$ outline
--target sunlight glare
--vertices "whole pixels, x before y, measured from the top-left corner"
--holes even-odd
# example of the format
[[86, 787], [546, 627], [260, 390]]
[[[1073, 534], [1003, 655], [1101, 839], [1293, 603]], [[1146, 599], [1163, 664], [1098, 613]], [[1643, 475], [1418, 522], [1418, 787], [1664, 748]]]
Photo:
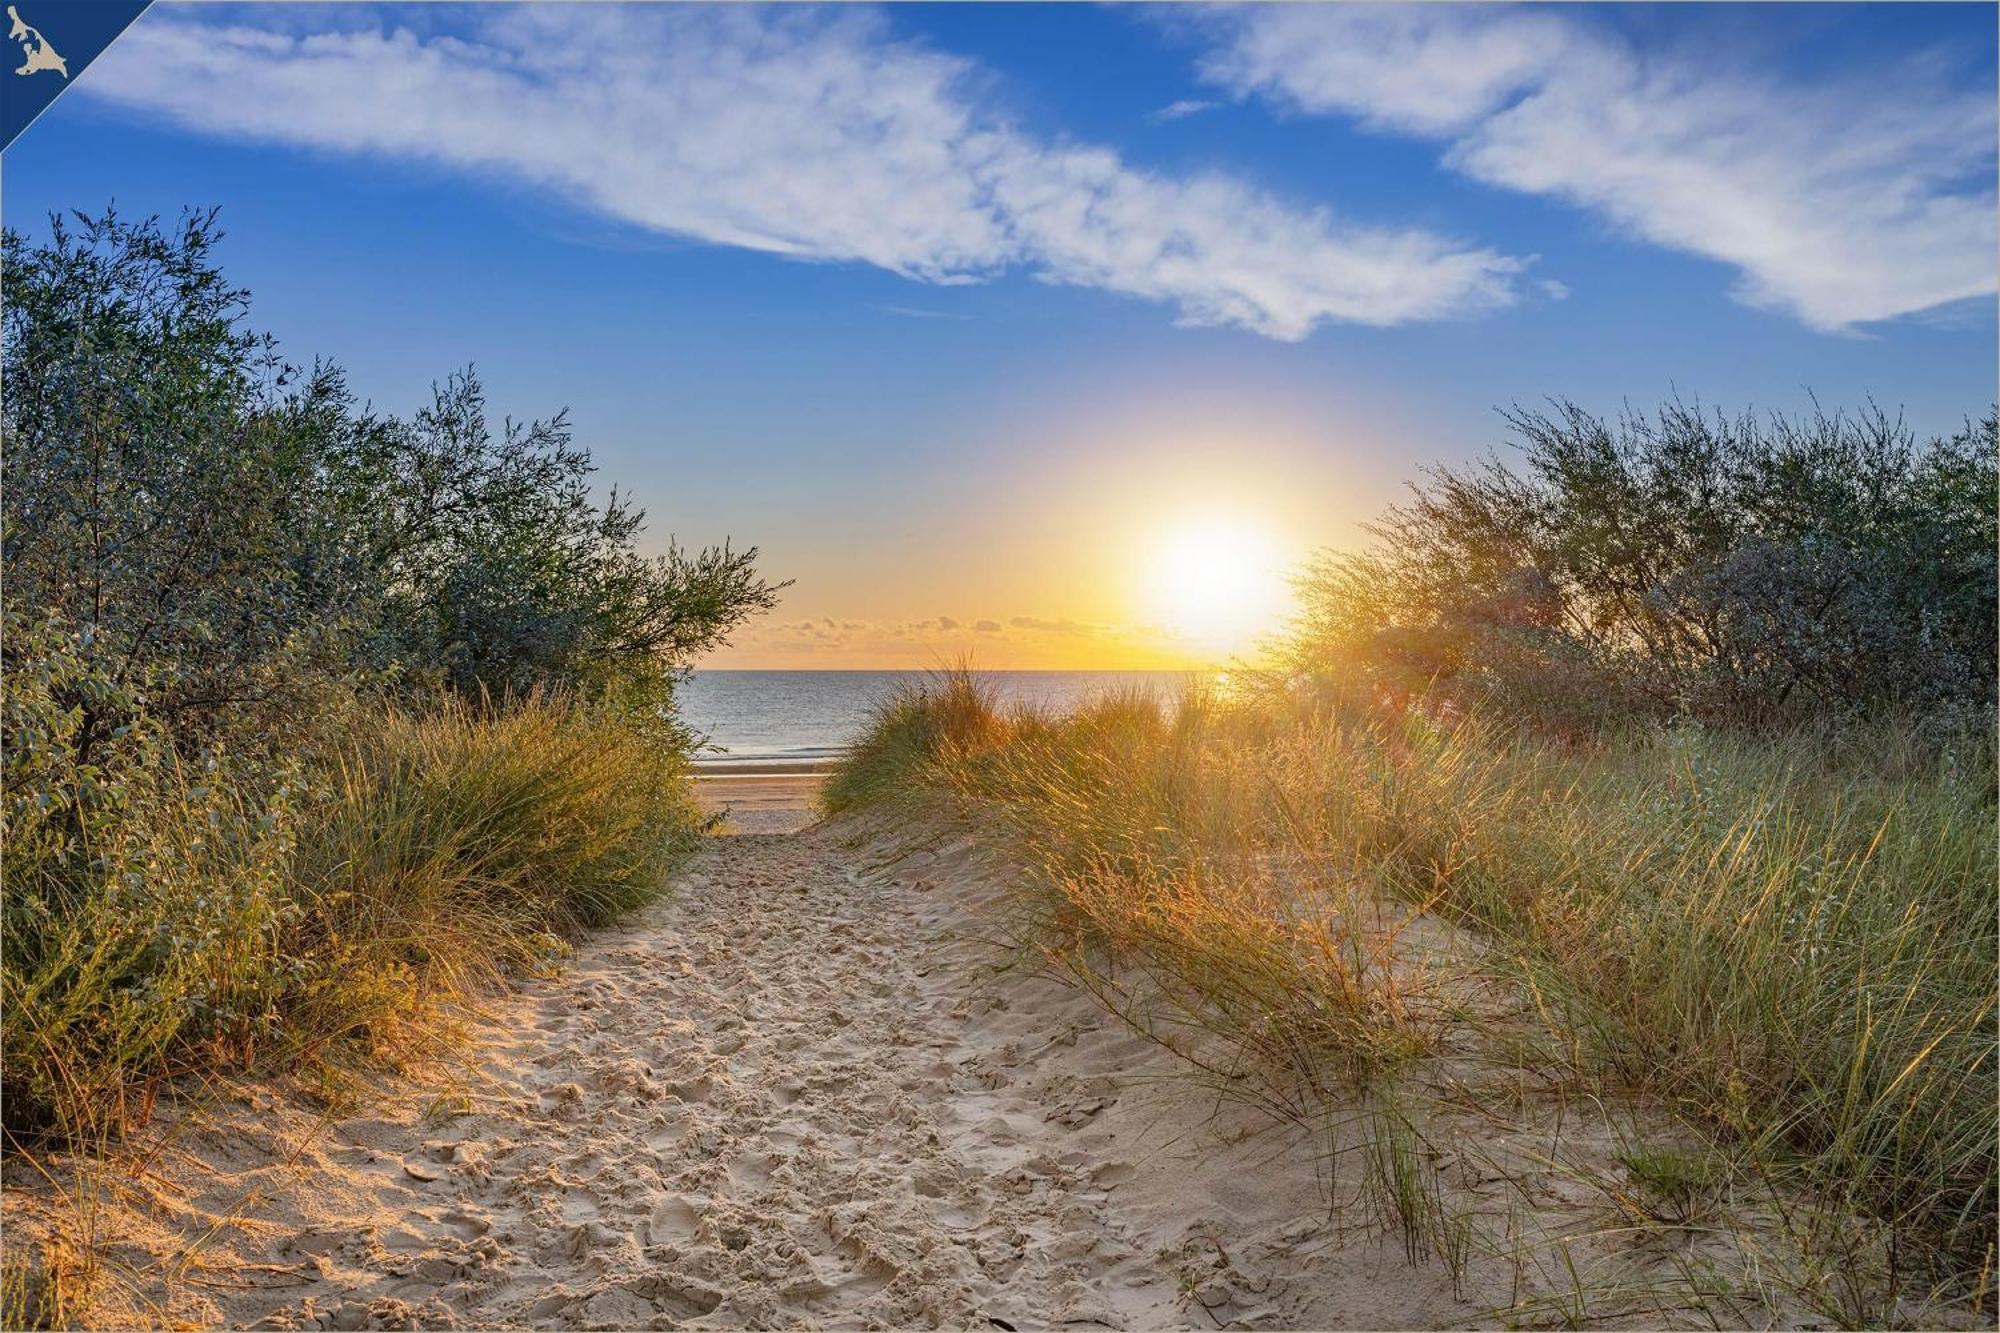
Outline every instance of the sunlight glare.
[[1208, 651], [1236, 653], [1249, 649], [1261, 635], [1277, 630], [1289, 607], [1287, 563], [1278, 542], [1263, 527], [1243, 519], [1207, 516], [1179, 521], [1162, 531], [1151, 555], [1147, 580], [1148, 612], [1154, 619]]

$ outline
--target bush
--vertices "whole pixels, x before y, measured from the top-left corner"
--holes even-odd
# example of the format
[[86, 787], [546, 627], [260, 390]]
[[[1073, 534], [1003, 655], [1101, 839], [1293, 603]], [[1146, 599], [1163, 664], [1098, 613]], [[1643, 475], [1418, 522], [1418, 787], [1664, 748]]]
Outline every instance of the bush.
[[1651, 421], [1630, 416], [1613, 427], [1573, 406], [1507, 415], [1519, 446], [1519, 468], [1495, 457], [1467, 471], [1439, 469], [1376, 527], [1377, 549], [1357, 555], [1322, 554], [1298, 580], [1304, 615], [1281, 652], [1292, 669], [1321, 678], [1362, 674], [1403, 692], [1438, 687], [1548, 720], [1591, 726], [1639, 715], [1690, 714], [1713, 722], [1768, 724], [1839, 712], [1993, 705], [1996, 674], [1996, 464], [2000, 464], [2000, 418], [1926, 443], [1877, 410], [1794, 421], [1710, 418], [1675, 402]]
[[215, 215], [189, 212], [175, 231], [106, 214], [53, 219], [42, 244], [5, 232], [4, 391], [0, 401], [0, 547], [8, 588], [0, 671], [5, 730], [0, 1053], [6, 1064], [5, 1126], [16, 1133], [98, 1141], [145, 1114], [157, 1087], [177, 1076], [405, 1049], [451, 999], [658, 892], [666, 868], [699, 830], [672, 686], [689, 661], [776, 599], [749, 552], [720, 547], [642, 557], [643, 515], [616, 492], [594, 500], [591, 463], [563, 419], [489, 428], [480, 383], [468, 372], [436, 386], [431, 406], [404, 421], [357, 407], [337, 368], [285, 366], [269, 339], [244, 328], [247, 300], [214, 263]]
[[[645, 517], [614, 490], [601, 505], [592, 499], [590, 455], [575, 443], [564, 417], [493, 431], [471, 371], [436, 386], [431, 405], [405, 422], [358, 408], [337, 368], [321, 363], [304, 373], [281, 362], [270, 340], [243, 328], [248, 294], [227, 284], [211, 253], [219, 237], [213, 213], [188, 213], [175, 232], [106, 215], [52, 220], [45, 244], [5, 232], [3, 467], [0, 526], [10, 605], [30, 616], [55, 615], [85, 631], [80, 646], [119, 684], [145, 676], [151, 716], [186, 741], [220, 733], [282, 735], [354, 685], [450, 688], [463, 697], [502, 699], [547, 687], [619, 705], [641, 726], [665, 725], [675, 674], [749, 617], [773, 605], [778, 589], [755, 575], [755, 551], [669, 549], [650, 560], [637, 552]], [[107, 699], [83, 703], [77, 742], [81, 756], [130, 719]]]

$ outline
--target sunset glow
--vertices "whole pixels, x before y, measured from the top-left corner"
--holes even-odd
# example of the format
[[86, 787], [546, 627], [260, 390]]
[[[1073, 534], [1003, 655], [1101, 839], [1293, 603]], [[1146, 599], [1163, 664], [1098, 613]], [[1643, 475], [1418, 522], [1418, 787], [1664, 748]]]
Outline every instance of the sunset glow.
[[[131, 218], [219, 207], [219, 261], [253, 298], [244, 328], [271, 331], [294, 362], [328, 357], [357, 398], [402, 417], [424, 409], [433, 379], [476, 363], [496, 421], [566, 415], [600, 501], [613, 485], [650, 516], [641, 554], [731, 542], [784, 588], [772, 613], [749, 619], [694, 664], [714, 670], [921, 670], [964, 659], [994, 670], [1191, 670], [1249, 654], [1291, 609], [1287, 576], [1317, 550], [1356, 551], [1423, 465], [1463, 465], [1506, 443], [1495, 409], [1557, 397], [1601, 416], [1686, 386], [1706, 403], [1806, 414], [1838, 385], [1933, 434], [1994, 399], [1991, 6], [1508, 7], [945, 5], [360, 5], [152, 5], [91, 69], [0, 79], [69, 88], [6, 153], [8, 224], [41, 236], [49, 217], [114, 201]], [[104, 8], [21, 0], [23, 19], [74, 60], [55, 14]], [[1896, 99], [1834, 92], [1922, 85], [1940, 108], [1934, 129]]]

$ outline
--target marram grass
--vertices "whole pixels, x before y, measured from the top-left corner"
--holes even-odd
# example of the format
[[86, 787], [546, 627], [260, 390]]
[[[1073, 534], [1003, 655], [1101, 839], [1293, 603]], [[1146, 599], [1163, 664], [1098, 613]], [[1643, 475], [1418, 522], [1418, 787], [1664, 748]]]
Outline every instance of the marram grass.
[[290, 762], [276, 775], [220, 753], [196, 760], [154, 749], [116, 770], [116, 793], [88, 793], [70, 806], [10, 805], [6, 844], [4, 1010], [7, 1130], [20, 1141], [99, 1142], [145, 1116], [163, 1082], [235, 1069], [296, 1067], [350, 1054], [398, 1056], [431, 1042], [439, 1007], [562, 947], [562, 938], [654, 897], [699, 827], [680, 757], [615, 720], [559, 701], [538, 698], [498, 711], [445, 702], [421, 713], [384, 709], [363, 717], [339, 742]]
[[1276, 1102], [1360, 1092], [1436, 1042], [1456, 1010], [1452, 976], [1402, 939], [1431, 914], [1483, 941], [1482, 965], [1533, 997], [1566, 1061], [1605, 1087], [1648, 1094], [1823, 1213], [1828, 1246], [1853, 1243], [1844, 1218], [1869, 1218], [1890, 1240], [1876, 1304], [1812, 1296], [1850, 1322], [1867, 1322], [1904, 1283], [1978, 1300], [1991, 1288], [1995, 1221], [1995, 1037], [1996, 877], [1992, 749], [1984, 735], [1916, 744], [1890, 723], [1772, 736], [1731, 735], [1684, 725], [1557, 742], [1474, 718], [1305, 705], [1269, 695], [1233, 703], [1195, 694], [1174, 707], [1131, 695], [1103, 700], [1065, 716], [1000, 711], [961, 673], [895, 699], [828, 788], [834, 808], [947, 794], [959, 812], [1004, 842], [1049, 890], [1051, 926], [1147, 974], [1184, 1003], [1175, 1021], [1222, 1039], [1235, 1061], [1263, 1071]]

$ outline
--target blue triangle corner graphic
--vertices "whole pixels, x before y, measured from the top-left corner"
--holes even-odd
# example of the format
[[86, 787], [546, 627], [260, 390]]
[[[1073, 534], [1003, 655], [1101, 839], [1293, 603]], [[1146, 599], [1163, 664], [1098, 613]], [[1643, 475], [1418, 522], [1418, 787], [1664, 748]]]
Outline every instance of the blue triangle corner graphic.
[[151, 0], [0, 0], [0, 23], [4, 23], [7, 40], [0, 43], [0, 151], [11, 144], [147, 7]]

